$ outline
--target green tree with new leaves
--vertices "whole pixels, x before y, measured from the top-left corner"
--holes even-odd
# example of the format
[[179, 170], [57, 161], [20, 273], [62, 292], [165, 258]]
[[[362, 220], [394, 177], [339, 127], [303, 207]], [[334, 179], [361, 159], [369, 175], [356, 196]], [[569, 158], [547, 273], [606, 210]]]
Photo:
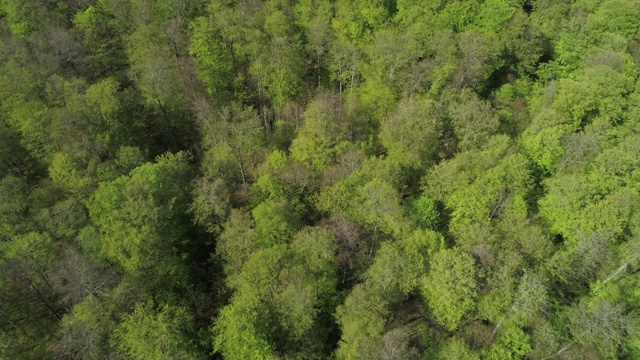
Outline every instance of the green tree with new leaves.
[[187, 254], [184, 247], [188, 239], [186, 235], [189, 219], [186, 215], [189, 198], [184, 188], [189, 181], [188, 162], [188, 155], [183, 152], [176, 154], [168, 154], [158, 157], [156, 163], [148, 163], [136, 168], [129, 174], [110, 182], [103, 183], [91, 197], [87, 204], [92, 221], [101, 233], [100, 243], [101, 255], [118, 264], [129, 275], [148, 284], [169, 288], [173, 286], [185, 286], [189, 269], [184, 261]]
[[423, 278], [421, 287], [422, 293], [426, 300], [438, 323], [450, 331], [454, 330], [459, 327], [465, 316], [476, 308], [477, 286], [475, 261], [470, 255], [458, 249], [444, 249], [434, 254], [431, 259], [429, 273]]

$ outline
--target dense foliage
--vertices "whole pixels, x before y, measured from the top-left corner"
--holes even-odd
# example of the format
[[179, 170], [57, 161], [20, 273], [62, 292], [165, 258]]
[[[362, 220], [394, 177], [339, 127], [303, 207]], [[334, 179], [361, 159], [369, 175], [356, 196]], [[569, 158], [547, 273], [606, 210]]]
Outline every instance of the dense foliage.
[[640, 0], [0, 0], [0, 359], [640, 359]]

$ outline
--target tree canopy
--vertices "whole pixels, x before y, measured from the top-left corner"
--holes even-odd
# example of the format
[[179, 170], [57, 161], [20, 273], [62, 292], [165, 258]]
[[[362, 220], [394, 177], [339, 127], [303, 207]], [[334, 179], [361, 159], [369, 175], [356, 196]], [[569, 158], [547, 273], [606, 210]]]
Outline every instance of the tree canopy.
[[640, 0], [0, 0], [0, 359], [559, 359], [640, 359], [640, 21]]

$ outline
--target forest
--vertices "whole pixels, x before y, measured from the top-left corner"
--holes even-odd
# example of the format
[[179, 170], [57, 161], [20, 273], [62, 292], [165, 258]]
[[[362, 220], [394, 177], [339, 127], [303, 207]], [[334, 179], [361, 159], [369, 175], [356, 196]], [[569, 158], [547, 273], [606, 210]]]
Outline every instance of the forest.
[[83, 359], [375, 360], [640, 359], [640, 0], [0, 0], [0, 359]]

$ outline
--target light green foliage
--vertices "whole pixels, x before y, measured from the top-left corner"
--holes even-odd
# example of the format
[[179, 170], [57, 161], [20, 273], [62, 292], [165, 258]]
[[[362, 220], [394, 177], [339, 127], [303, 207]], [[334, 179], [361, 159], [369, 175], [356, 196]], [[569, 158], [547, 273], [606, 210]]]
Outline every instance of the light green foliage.
[[487, 358], [493, 360], [512, 359], [514, 360], [521, 359], [527, 355], [532, 349], [530, 343], [530, 337], [520, 327], [513, 325], [501, 332], [489, 351]]
[[419, 225], [424, 228], [429, 229], [435, 230], [437, 228], [440, 216], [436, 204], [433, 199], [428, 196], [424, 194], [412, 201], [411, 206], [412, 214], [416, 219]]
[[[357, 95], [360, 102], [359, 105], [369, 118], [372, 123], [377, 124], [390, 115], [393, 111], [397, 104], [398, 98], [396, 91], [389, 85], [377, 80], [370, 81], [367, 81], [357, 89]], [[354, 100], [349, 99], [350, 103]]]
[[496, 136], [491, 138], [484, 151], [471, 151], [458, 153], [455, 158], [444, 161], [430, 169], [423, 180], [425, 184], [425, 192], [435, 200], [439, 201], [443, 201], [459, 188], [472, 182], [488, 169], [496, 165], [496, 159], [503, 158], [510, 148], [511, 142], [507, 136]]
[[[60, 102], [63, 106], [50, 111], [49, 142], [55, 151], [50, 170], [53, 171], [55, 166], [66, 168], [56, 170], [69, 172], [65, 177], [70, 179], [57, 183], [66, 190], [77, 195], [86, 195], [88, 190], [87, 185], [82, 183], [96, 180], [113, 179], [124, 172], [119, 163], [123, 158], [118, 159], [118, 152], [122, 148], [126, 149], [132, 138], [132, 134], [138, 130], [141, 124], [137, 119], [123, 120], [123, 112], [127, 101], [118, 89], [120, 85], [115, 79], [107, 78], [89, 86], [81, 81], [66, 81], [56, 77], [50, 81], [47, 91], [52, 100]], [[115, 162], [105, 161], [109, 155], [117, 157]], [[136, 162], [141, 155], [129, 154], [135, 157], [127, 161]], [[72, 181], [70, 177], [84, 177], [85, 179]], [[73, 160], [74, 166], [70, 168], [69, 160]]]
[[280, 325], [288, 332], [288, 340], [293, 341], [305, 340], [313, 326], [317, 311], [316, 306], [316, 290], [306, 278], [305, 270], [301, 267], [294, 267], [280, 272], [280, 280], [284, 289], [275, 296], [275, 305], [279, 314]]
[[33, 220], [38, 227], [50, 233], [54, 238], [59, 239], [63, 238], [70, 239], [74, 237], [79, 229], [86, 225], [88, 219], [86, 214], [86, 210], [81, 201], [70, 198], [65, 200], [59, 201], [52, 206], [47, 208], [41, 209], [33, 214]]
[[115, 333], [119, 348], [122, 354], [131, 359], [165, 359], [169, 358], [192, 359], [201, 359], [204, 354], [199, 354], [191, 337], [192, 335], [193, 320], [185, 308], [168, 304], [156, 310], [151, 302], [138, 304], [132, 314], [126, 316], [119, 325]]
[[457, 243], [469, 250], [475, 245], [488, 242], [478, 232], [486, 232], [491, 223], [502, 216], [527, 216], [527, 207], [523, 200], [529, 193], [532, 180], [526, 158], [520, 154], [511, 154], [507, 152], [509, 144], [503, 136], [491, 139], [485, 150], [465, 153], [454, 159], [442, 163], [429, 172], [426, 178], [426, 193], [444, 202], [446, 207], [451, 210], [450, 232], [456, 236]]
[[266, 301], [275, 289], [285, 248], [276, 246], [269, 249], [260, 250], [252, 254], [246, 261], [238, 278], [237, 290], [230, 304], [222, 308], [213, 328], [214, 342], [214, 351], [221, 353], [226, 359], [271, 359], [273, 355], [273, 346], [270, 341], [272, 336], [276, 320], [270, 310]]
[[358, 359], [360, 354], [366, 352], [367, 348], [373, 345], [382, 339], [386, 322], [386, 317], [389, 311], [387, 307], [387, 302], [384, 296], [365, 283], [356, 285], [345, 300], [344, 304], [339, 306], [336, 314], [337, 320], [341, 327], [342, 331], [342, 337], [336, 352], [338, 359]]
[[78, 168], [78, 165], [70, 156], [65, 153], [56, 153], [53, 157], [49, 171], [49, 175], [55, 184], [72, 194], [85, 195], [89, 193], [94, 184], [91, 178], [84, 176]]
[[317, 201], [317, 207], [323, 211], [339, 212], [344, 214], [355, 221], [364, 226], [375, 235], [379, 232], [398, 237], [410, 229], [410, 224], [400, 203], [400, 195], [394, 184], [403, 180], [397, 178], [399, 169], [398, 165], [384, 160], [372, 159], [363, 164], [362, 168], [357, 171], [352, 172], [349, 176], [322, 192]]
[[[331, 20], [333, 16], [333, 2], [325, 0], [317, 2], [308, 0], [300, 2], [293, 7], [296, 12], [296, 21], [300, 22], [302, 27], [305, 29], [307, 39], [306, 50], [311, 55], [315, 62], [318, 85], [320, 85], [326, 77], [325, 72], [328, 60], [325, 57], [333, 40], [333, 35], [331, 31]], [[313, 6], [313, 11], [309, 8]]]
[[112, 331], [116, 328], [116, 324], [110, 313], [111, 309], [94, 296], [89, 296], [81, 302], [75, 305], [72, 312], [64, 316], [60, 324], [60, 328], [58, 332], [60, 340], [55, 346], [54, 350], [57, 355], [64, 356], [76, 356], [82, 358], [98, 358], [108, 356], [116, 351], [109, 348], [108, 343], [109, 337]]
[[[565, 151], [565, 143], [571, 134], [592, 124], [609, 122], [615, 124], [623, 121], [629, 93], [637, 76], [638, 69], [630, 60], [629, 54], [624, 54], [625, 49], [590, 44], [588, 40], [580, 45], [583, 49], [566, 49], [563, 45], [577, 46], [587, 32], [580, 28], [577, 34], [568, 35], [560, 41], [560, 60], [571, 73], [570, 77], [562, 78], [558, 81], [551, 82], [545, 91], [541, 91], [534, 103], [533, 112], [539, 114], [533, 118], [533, 124], [523, 135], [523, 145], [531, 157], [548, 172], [556, 171], [558, 160]], [[583, 59], [581, 64], [579, 58]]]
[[249, 298], [242, 298], [245, 302], [241, 303], [237, 300], [232, 304], [222, 308], [216, 320], [214, 331], [214, 350], [222, 354], [228, 359], [232, 360], [237, 359], [267, 360], [276, 358], [273, 352], [272, 347], [266, 339], [263, 331], [260, 331], [259, 327], [263, 327], [267, 324], [255, 318], [267, 310]]
[[133, 170], [129, 176], [123, 176], [111, 182], [103, 183], [92, 196], [87, 205], [93, 222], [101, 231], [101, 253], [107, 258], [118, 263], [128, 274], [152, 283], [160, 281], [179, 284], [185, 280], [185, 268], [179, 248], [186, 240], [184, 234], [187, 223], [185, 216], [187, 196], [183, 188], [188, 181], [187, 153], [179, 153], [175, 155], [169, 154], [159, 157], [156, 163], [147, 163]]
[[229, 79], [232, 79], [231, 72], [233, 70], [232, 55], [226, 48], [225, 44], [220, 37], [214, 24], [212, 18], [201, 17], [196, 19], [193, 25], [193, 35], [189, 49], [189, 53], [197, 59], [200, 76], [207, 85], [208, 92], [212, 95], [218, 94], [228, 86]]
[[[347, 83], [349, 83], [350, 90], [353, 90], [354, 84], [359, 72], [359, 63], [361, 54], [357, 47], [352, 43], [346, 40], [336, 39], [330, 48], [330, 59], [329, 68], [331, 71], [331, 79], [337, 81], [339, 84], [339, 92], [341, 96], [347, 90]], [[351, 100], [352, 92], [349, 95], [349, 100]]]
[[224, 267], [227, 278], [227, 282], [231, 288], [235, 287], [235, 281], [242, 268], [243, 264], [251, 254], [259, 248], [257, 238], [252, 219], [250, 215], [240, 210], [235, 209], [231, 211], [228, 221], [224, 225], [224, 230], [216, 244], [216, 252], [225, 262]]
[[275, 175], [270, 172], [266, 172], [258, 178], [256, 182], [252, 185], [252, 191], [254, 196], [257, 201], [263, 201], [267, 199], [278, 199], [283, 197], [285, 190], [281, 181]]
[[500, 56], [501, 46], [497, 35], [491, 32], [486, 32], [474, 30], [469, 30], [459, 35], [458, 40], [458, 45], [462, 58], [458, 72], [460, 80], [460, 86], [469, 86], [475, 89], [481, 89], [494, 71], [498, 69], [503, 65], [503, 61]]
[[444, 8], [441, 8], [441, 12], [437, 18], [437, 27], [440, 29], [450, 29], [456, 31], [461, 32], [468, 28], [475, 20], [476, 13], [479, 5], [479, 1], [474, 1], [462, 2], [455, 1], [447, 3]]
[[266, 247], [286, 242], [295, 231], [297, 226], [297, 220], [290, 205], [281, 200], [268, 200], [255, 207], [252, 212], [255, 223], [255, 227], [260, 243]]
[[506, 311], [504, 316], [496, 325], [494, 332], [498, 330], [503, 321], [511, 320], [516, 324], [525, 324], [528, 320], [537, 315], [539, 311], [543, 310], [548, 304], [549, 299], [546, 287], [544, 283], [544, 279], [538, 275], [526, 272], [520, 279], [517, 289], [514, 295], [511, 307]]
[[330, 300], [335, 292], [336, 278], [336, 261], [335, 256], [337, 249], [335, 238], [327, 228], [304, 228], [296, 234], [291, 244], [291, 252], [294, 258], [291, 268], [281, 271], [279, 280], [284, 289], [278, 295], [276, 299], [282, 326], [290, 333], [291, 339], [299, 341], [308, 341], [307, 336], [313, 336], [315, 322], [319, 314], [319, 309]]
[[250, 165], [255, 152], [262, 146], [264, 139], [264, 130], [260, 124], [260, 120], [254, 110], [233, 102], [230, 106], [225, 106], [217, 112], [211, 113], [206, 112], [199, 117], [198, 121], [203, 140], [203, 144], [207, 151], [203, 159], [202, 170], [207, 176], [223, 178], [228, 185], [237, 182], [246, 182], [253, 174], [253, 170]]
[[528, 128], [523, 135], [523, 145], [530, 157], [541, 167], [547, 171], [551, 172], [554, 168], [554, 163], [561, 157], [565, 150], [562, 139], [570, 132], [570, 127], [561, 125], [560, 126], [548, 127], [541, 130], [533, 135]]
[[56, 245], [51, 237], [45, 233], [30, 232], [12, 238], [10, 242], [3, 244], [2, 251], [5, 258], [18, 261], [22, 265], [24, 270], [29, 276], [36, 277], [42, 277], [46, 269], [53, 264], [56, 258]]
[[534, 259], [538, 260], [546, 258], [551, 254], [554, 249], [548, 235], [539, 222], [529, 218], [529, 210], [523, 198], [516, 196], [501, 214], [498, 223], [496, 224], [498, 232], [502, 237], [505, 245], [512, 246], [528, 259]]
[[45, 12], [43, 8], [26, 0], [2, 0], [0, 3], [0, 12], [6, 20], [12, 33], [18, 36], [25, 37], [38, 30], [43, 25], [41, 21]]
[[422, 292], [427, 301], [439, 324], [450, 330], [455, 330], [467, 314], [476, 308], [475, 300], [477, 292], [476, 272], [474, 258], [458, 249], [444, 249], [434, 255], [430, 262], [430, 272], [422, 279]]
[[438, 359], [447, 360], [479, 360], [480, 358], [479, 354], [473, 352], [465, 342], [459, 338], [455, 337], [446, 341], [438, 353]]
[[452, 105], [450, 110], [453, 121], [454, 132], [459, 140], [458, 146], [462, 150], [479, 149], [486, 143], [490, 136], [494, 135], [497, 130], [499, 125], [499, 121], [489, 103], [482, 101], [472, 91], [464, 91], [458, 100]]
[[540, 200], [540, 213], [550, 224], [552, 231], [562, 234], [565, 238], [574, 239], [582, 232], [589, 232], [600, 229], [610, 232], [615, 236], [622, 233], [627, 226], [630, 216], [638, 205], [638, 197], [636, 193], [636, 171], [632, 170], [639, 159], [637, 155], [637, 136], [630, 136], [621, 140], [618, 145], [601, 152], [581, 174], [562, 174], [547, 180], [548, 194]]
[[356, 44], [366, 40], [373, 30], [383, 26], [389, 20], [391, 3], [383, 0], [367, 1], [357, 0], [359, 1], [351, 1], [341, 0], [336, 2], [335, 7], [336, 16], [333, 20], [332, 27], [337, 36], [341, 40], [347, 40]]
[[222, 179], [217, 178], [213, 179], [209, 177], [203, 177], [198, 179], [194, 188], [193, 202], [190, 207], [191, 211], [194, 215], [194, 221], [200, 225], [204, 226], [209, 233], [216, 233], [220, 232], [221, 223], [226, 219], [230, 209], [230, 196], [228, 188]]
[[140, 26], [137, 31], [129, 36], [127, 50], [131, 66], [129, 71], [131, 78], [135, 80], [147, 104], [153, 107], [166, 116], [170, 114], [180, 106], [182, 94], [180, 92], [180, 79], [176, 62], [173, 56], [168, 39], [164, 36], [158, 36], [154, 28], [147, 26]]
[[[240, 274], [229, 279], [236, 279], [234, 284], [236, 291], [232, 303], [223, 309], [223, 316], [218, 321], [214, 329], [214, 344], [216, 351], [220, 352], [226, 357], [236, 358], [251, 357], [268, 357], [274, 346], [274, 340], [280, 337], [272, 332], [277, 328], [285, 333], [290, 346], [310, 356], [323, 338], [325, 330], [315, 324], [321, 311], [328, 305], [332, 306], [336, 283], [336, 259], [337, 247], [335, 238], [332, 232], [325, 228], [314, 227], [301, 229], [294, 236], [290, 246], [283, 245], [263, 244], [263, 248], [256, 250], [244, 260]], [[244, 324], [236, 324], [240, 313], [244, 320]], [[227, 242], [228, 230], [222, 234], [223, 240]], [[233, 313], [235, 317], [224, 318], [224, 315]], [[234, 221], [236, 216], [233, 212], [230, 221]], [[239, 258], [235, 264], [243, 261]]]
[[406, 296], [420, 286], [430, 256], [444, 247], [444, 239], [438, 234], [429, 230], [417, 230], [409, 237], [394, 242], [388, 241], [382, 243], [373, 263], [365, 275], [365, 282], [357, 285], [353, 288], [343, 303], [337, 310], [337, 318], [342, 330], [342, 338], [336, 353], [339, 359], [358, 359], [367, 354], [375, 357], [394, 352], [399, 347], [406, 350], [407, 356], [414, 353], [406, 343], [407, 329], [387, 332], [389, 310], [403, 301]]
[[256, 78], [258, 88], [265, 92], [271, 99], [275, 108], [280, 110], [290, 98], [297, 94], [300, 86], [300, 79], [304, 69], [303, 50], [290, 18], [288, 18], [285, 12], [277, 8], [274, 1], [269, 8], [265, 18], [264, 27], [266, 37], [268, 41], [266, 49], [255, 53], [256, 58], [252, 63], [250, 67], [251, 74]]
[[[372, 285], [380, 288], [379, 291], [386, 296], [400, 291], [404, 293], [411, 291], [415, 284], [417, 278], [416, 273], [420, 274], [424, 267], [424, 263], [412, 264], [408, 263], [402, 251], [395, 243], [387, 242], [383, 242], [378, 250], [374, 261], [367, 273], [367, 277]], [[417, 265], [415, 269], [410, 265]]]
[[394, 84], [397, 79], [399, 73], [420, 56], [422, 51], [419, 43], [413, 34], [394, 29], [383, 29], [375, 32], [373, 39], [365, 47], [365, 51], [369, 58], [369, 62], [363, 72], [371, 80], [376, 80], [386, 84]]
[[406, 221], [403, 217], [403, 212], [399, 200], [399, 195], [395, 189], [389, 184], [380, 180], [374, 179], [358, 189], [359, 196], [364, 200], [358, 217], [375, 232], [379, 230], [385, 233], [397, 236], [401, 235], [406, 229]]
[[378, 250], [374, 261], [366, 275], [367, 281], [388, 297], [398, 296], [398, 294], [406, 295], [417, 288], [426, 269], [429, 257], [440, 249], [443, 245], [441, 236], [429, 230], [417, 230], [409, 237], [399, 242], [383, 242]]
[[[336, 247], [335, 240], [328, 230], [320, 228], [306, 228], [296, 234], [290, 248], [282, 245], [276, 245], [269, 248], [257, 250], [243, 264], [242, 271], [237, 278], [236, 292], [230, 305], [223, 308], [214, 328], [214, 349], [227, 358], [236, 359], [267, 359], [274, 355], [276, 340], [281, 338], [282, 332], [292, 348], [299, 353], [313, 356], [318, 341], [323, 339], [323, 335], [316, 326], [316, 319], [325, 302], [330, 300], [335, 287], [335, 257]], [[285, 352], [289, 350], [285, 348], [277, 350]]]
[[[557, 57], [559, 64], [567, 71], [572, 71], [579, 67], [579, 60], [594, 47], [600, 47], [624, 50], [625, 43], [636, 33], [638, 26], [632, 19], [640, 13], [640, 4], [636, 1], [629, 1], [609, 0], [591, 4], [579, 3], [574, 6], [574, 11], [583, 11], [582, 18], [572, 19], [561, 31], [556, 48], [558, 52]], [[613, 18], [617, 20], [613, 22], [609, 20]]]
[[0, 359], [199, 359], [203, 358], [311, 360], [320, 359], [640, 359], [637, 311], [640, 300], [640, 135], [640, 0], [0, 0]]
[[[486, 268], [486, 281], [488, 289], [486, 294], [479, 297], [478, 304], [478, 314], [484, 319], [486, 319], [496, 324], [493, 330], [496, 332], [500, 329], [504, 322], [512, 312], [511, 306], [516, 297], [518, 273], [523, 268], [524, 264], [523, 258], [514, 252], [509, 252], [497, 253], [492, 245], [491, 247], [483, 244], [474, 248], [474, 252], [480, 259], [481, 264]], [[497, 254], [498, 258], [494, 258]]]
[[[125, 49], [124, 42], [122, 38], [123, 30], [123, 24], [112, 18], [107, 1], [98, 1], [97, 3], [76, 14], [72, 20], [75, 26], [81, 30], [83, 35], [82, 40], [84, 46], [91, 50], [91, 54], [87, 58], [90, 68], [95, 76], [109, 76], [124, 68], [128, 62], [125, 53]], [[128, 8], [128, 4], [118, 4], [117, 6]]]
[[[509, 206], [525, 205], [516, 198], [509, 198], [509, 196], [522, 196], [526, 194], [526, 186], [530, 178], [524, 157], [516, 155], [505, 159], [502, 165], [488, 170], [472, 183], [455, 191], [444, 203], [453, 210], [451, 223], [452, 231], [455, 233], [458, 226], [470, 225], [476, 223], [487, 225], [494, 219], [500, 216]], [[521, 180], [515, 183], [511, 180]], [[515, 184], [515, 188], [510, 187]]]
[[337, 154], [341, 149], [340, 146], [344, 140], [346, 133], [346, 124], [345, 119], [347, 115], [343, 112], [341, 101], [335, 94], [325, 93], [320, 95], [309, 104], [304, 114], [304, 124], [291, 144], [290, 149], [292, 158], [297, 161], [308, 166], [315, 171], [321, 171], [328, 165], [334, 162]]
[[417, 97], [399, 104], [395, 114], [382, 121], [380, 132], [380, 139], [383, 145], [387, 148], [389, 160], [397, 162], [405, 166], [420, 169], [424, 168], [432, 163], [440, 134], [442, 130], [442, 122], [438, 113], [436, 103], [429, 99]]
[[136, 147], [128, 146], [121, 146], [117, 151], [114, 161], [117, 168], [121, 174], [128, 174], [132, 170], [137, 167], [141, 165], [145, 162], [145, 157], [140, 148]]
[[489, 0], [484, 2], [479, 6], [476, 24], [480, 27], [491, 30], [494, 32], [499, 33], [505, 24], [507, 22], [515, 15], [520, 5], [517, 0]]
[[307, 336], [313, 336], [315, 322], [322, 307], [332, 303], [337, 280], [336, 275], [336, 259], [337, 247], [335, 238], [332, 232], [325, 228], [314, 227], [312, 228], [305, 228], [296, 233], [290, 247], [294, 259], [291, 268], [284, 271], [280, 274], [280, 282], [285, 288], [278, 297], [278, 307], [280, 311], [281, 321], [285, 329], [291, 333], [292, 338], [303, 342]]
[[[51, 145], [47, 143], [47, 127], [50, 122], [49, 114], [46, 110], [44, 105], [39, 101], [19, 101], [11, 110], [8, 121], [17, 132], [21, 133], [20, 142], [31, 155], [42, 162], [50, 160], [51, 152]], [[23, 79], [15, 79], [15, 81], [34, 81]]]
[[215, 339], [214, 346], [214, 350], [223, 354], [228, 359], [276, 359], [268, 342], [264, 339], [264, 335], [256, 334], [255, 315], [256, 310], [233, 304], [222, 308], [219, 315], [214, 328]]
[[291, 251], [298, 260], [297, 261], [305, 265], [306, 270], [313, 275], [316, 281], [325, 278], [329, 280], [334, 276], [336, 261], [335, 257], [337, 250], [336, 241], [333, 233], [326, 228], [315, 227], [309, 228], [307, 227], [297, 232], [294, 237], [291, 243]]

